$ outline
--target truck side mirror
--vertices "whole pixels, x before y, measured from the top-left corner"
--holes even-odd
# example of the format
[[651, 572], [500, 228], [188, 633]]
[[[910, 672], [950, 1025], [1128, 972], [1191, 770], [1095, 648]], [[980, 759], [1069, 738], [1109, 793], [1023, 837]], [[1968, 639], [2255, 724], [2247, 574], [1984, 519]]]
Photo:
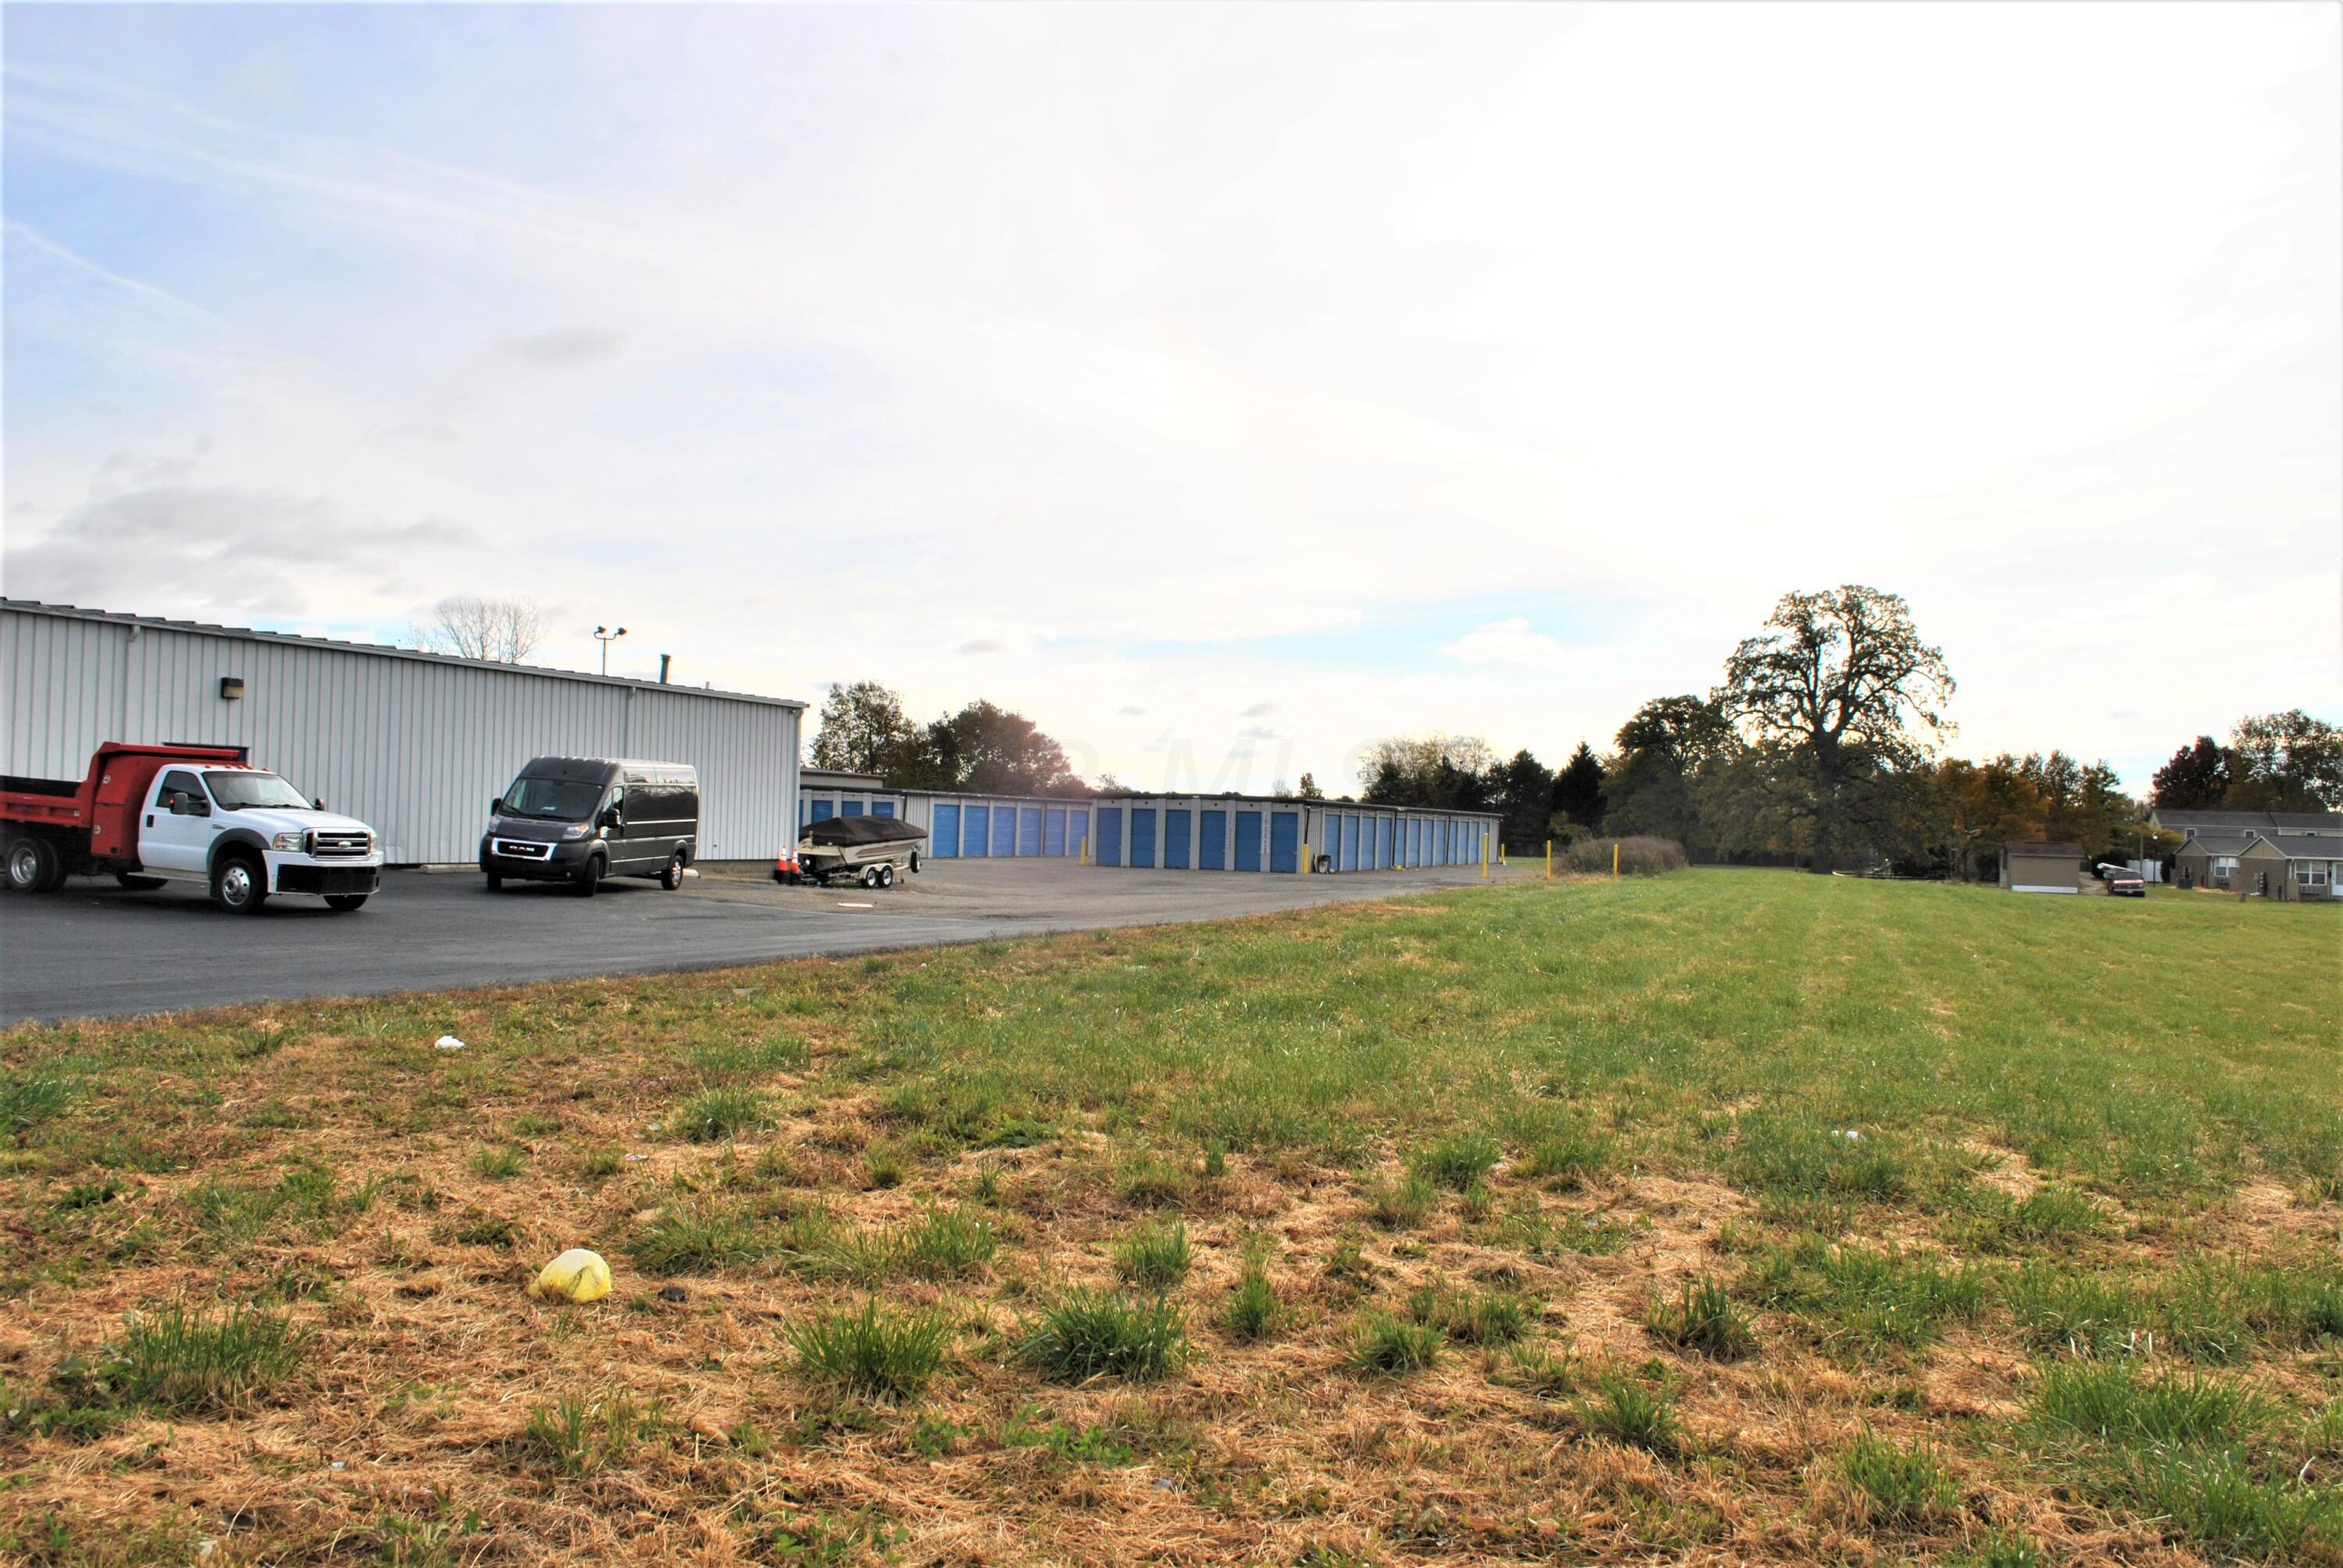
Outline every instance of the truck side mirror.
[[313, 798], [313, 809], [322, 812], [326, 809], [321, 796]]

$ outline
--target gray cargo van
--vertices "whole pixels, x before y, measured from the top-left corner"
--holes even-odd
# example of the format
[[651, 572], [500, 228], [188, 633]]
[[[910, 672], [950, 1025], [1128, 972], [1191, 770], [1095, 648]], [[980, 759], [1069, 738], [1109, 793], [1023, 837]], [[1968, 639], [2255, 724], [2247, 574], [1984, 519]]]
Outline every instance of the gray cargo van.
[[491, 820], [480, 842], [479, 863], [490, 891], [499, 890], [506, 879], [568, 882], [580, 896], [592, 897], [606, 877], [653, 878], [670, 891], [679, 888], [696, 856], [699, 800], [696, 770], [691, 765], [646, 760], [546, 757], [528, 762], [505, 793], [491, 803]]

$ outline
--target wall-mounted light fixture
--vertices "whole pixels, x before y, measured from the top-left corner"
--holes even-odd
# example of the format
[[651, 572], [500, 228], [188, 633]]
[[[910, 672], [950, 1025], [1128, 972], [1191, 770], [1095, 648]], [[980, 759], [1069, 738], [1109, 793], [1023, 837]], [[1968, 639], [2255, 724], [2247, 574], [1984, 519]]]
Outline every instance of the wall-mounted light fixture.
[[246, 695], [246, 683], [242, 678], [234, 676], [223, 676], [219, 682], [219, 696], [223, 700], [241, 700]]

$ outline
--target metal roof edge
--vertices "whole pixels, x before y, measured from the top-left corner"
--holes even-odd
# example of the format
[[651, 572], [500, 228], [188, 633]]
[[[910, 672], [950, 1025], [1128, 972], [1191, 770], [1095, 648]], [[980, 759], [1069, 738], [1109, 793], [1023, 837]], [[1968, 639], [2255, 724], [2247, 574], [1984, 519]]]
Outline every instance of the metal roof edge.
[[399, 658], [496, 672], [527, 675], [677, 695], [780, 707], [801, 711], [809, 706], [803, 700], [709, 688], [685, 686], [548, 667], [476, 659], [426, 650], [184, 620], [0, 597], [0, 610], [242, 640], [279, 643], [384, 658]]

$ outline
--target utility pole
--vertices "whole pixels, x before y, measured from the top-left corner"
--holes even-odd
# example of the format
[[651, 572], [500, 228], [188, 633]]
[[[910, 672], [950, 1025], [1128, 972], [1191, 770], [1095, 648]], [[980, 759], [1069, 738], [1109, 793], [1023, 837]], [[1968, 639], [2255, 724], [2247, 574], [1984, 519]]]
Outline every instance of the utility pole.
[[601, 674], [608, 676], [608, 649], [610, 642], [628, 634], [623, 625], [613, 629], [598, 625], [592, 634], [601, 646]]

